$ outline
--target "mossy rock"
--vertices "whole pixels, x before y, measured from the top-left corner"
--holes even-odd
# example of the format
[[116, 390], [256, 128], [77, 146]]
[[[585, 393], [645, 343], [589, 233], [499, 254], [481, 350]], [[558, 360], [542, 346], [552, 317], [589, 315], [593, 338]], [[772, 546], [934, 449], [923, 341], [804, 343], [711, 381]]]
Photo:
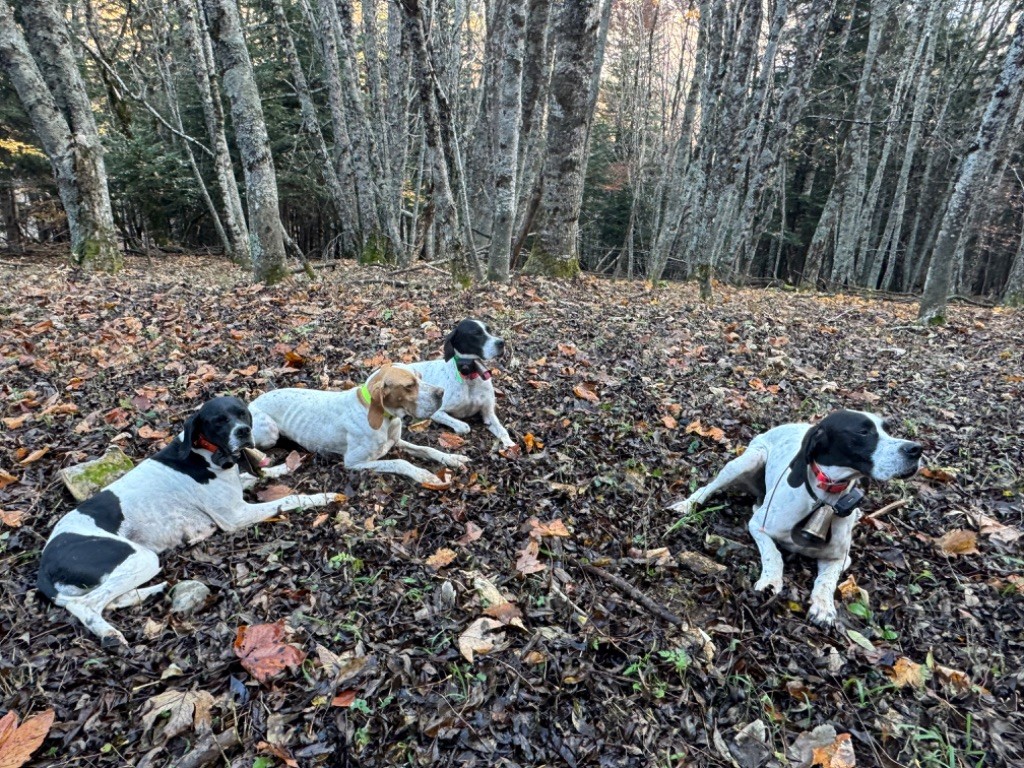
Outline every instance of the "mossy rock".
[[564, 279], [571, 279], [576, 277], [582, 272], [577, 258], [570, 256], [562, 256], [545, 252], [539, 249], [534, 249], [530, 254], [523, 269], [524, 274], [550, 277]]
[[135, 467], [133, 461], [117, 447], [112, 445], [102, 457], [71, 467], [60, 470], [59, 476], [77, 501], [85, 501]]

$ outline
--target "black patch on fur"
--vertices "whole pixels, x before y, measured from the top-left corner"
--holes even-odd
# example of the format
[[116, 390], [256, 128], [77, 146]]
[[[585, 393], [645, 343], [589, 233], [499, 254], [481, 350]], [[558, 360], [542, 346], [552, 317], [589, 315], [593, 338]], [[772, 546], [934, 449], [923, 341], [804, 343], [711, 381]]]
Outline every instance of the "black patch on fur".
[[124, 541], [107, 537], [82, 535], [73, 533], [62, 533], [53, 538], [45, 547], [41, 558], [40, 569], [37, 580], [37, 588], [52, 601], [58, 594], [56, 584], [72, 585], [85, 589], [93, 588], [136, 551], [134, 547]]
[[217, 447], [211, 459], [219, 468], [226, 469], [233, 467], [238, 460], [229, 450], [232, 432], [240, 422], [252, 429], [252, 416], [245, 404], [236, 397], [217, 397], [204, 404], [200, 410], [188, 419], [183, 429], [184, 440], [176, 439], [152, 458], [157, 461], [185, 474], [204, 485], [215, 477], [207, 461], [192, 450], [200, 435]]
[[819, 464], [849, 468], [870, 477], [873, 469], [872, 457], [881, 438], [874, 421], [866, 415], [851, 411], [839, 411], [828, 416], [806, 433], [800, 450], [791, 463], [788, 483], [795, 488], [805, 483], [809, 489], [808, 466], [812, 461]]
[[445, 360], [450, 360], [456, 353], [462, 355], [474, 355], [482, 358], [488, 334], [481, 322], [468, 318], [461, 321], [444, 341], [444, 354]]
[[82, 503], [77, 507], [77, 511], [92, 518], [96, 525], [102, 530], [116, 534], [119, 530], [124, 518], [119, 498], [112, 492], [108, 490], [103, 490]]

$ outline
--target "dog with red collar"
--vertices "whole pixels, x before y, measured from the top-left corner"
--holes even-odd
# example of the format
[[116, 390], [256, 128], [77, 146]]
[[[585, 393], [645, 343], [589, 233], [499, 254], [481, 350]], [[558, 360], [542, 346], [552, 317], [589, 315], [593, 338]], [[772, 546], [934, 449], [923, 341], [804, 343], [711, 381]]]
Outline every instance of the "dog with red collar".
[[712, 482], [668, 508], [686, 514], [723, 489], [734, 488], [754, 494], [756, 501], [748, 528], [761, 554], [761, 575], [754, 589], [782, 591], [783, 562], [779, 547], [817, 559], [819, 572], [812, 592], [808, 618], [821, 625], [833, 625], [837, 616], [833, 597], [841, 574], [849, 567], [853, 529], [862, 514], [858, 506], [864, 495], [856, 488], [859, 480], [866, 477], [880, 481], [911, 477], [919, 470], [923, 449], [919, 443], [895, 438], [887, 433], [888, 422], [875, 414], [846, 410], [830, 414], [815, 425], [794, 423], [778, 426], [754, 438], [744, 453], [727, 464]]
[[[107, 646], [128, 646], [124, 635], [102, 616], [105, 609], [133, 606], [166, 589], [167, 582], [141, 587], [160, 572], [159, 553], [174, 546], [195, 544], [219, 530], [233, 532], [257, 523], [281, 511], [323, 506], [332, 502], [338, 494], [291, 495], [269, 502], [250, 504], [243, 500], [243, 490], [256, 482], [255, 476], [241, 473], [240, 467], [257, 471], [244, 451], [253, 447], [252, 418], [244, 402], [234, 397], [218, 397], [209, 401], [187, 420], [183, 430], [169, 445], [59, 519], [43, 549], [37, 583], [38, 589], [48, 598], [74, 615]], [[265, 476], [278, 477], [289, 472], [284, 464], [261, 470]]]

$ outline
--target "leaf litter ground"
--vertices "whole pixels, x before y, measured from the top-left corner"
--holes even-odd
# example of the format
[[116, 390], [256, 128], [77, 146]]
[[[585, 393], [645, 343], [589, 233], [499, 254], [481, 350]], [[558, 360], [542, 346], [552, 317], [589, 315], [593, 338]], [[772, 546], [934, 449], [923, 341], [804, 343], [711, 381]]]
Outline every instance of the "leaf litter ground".
[[[191, 257], [138, 263], [117, 279], [100, 279], [31, 259], [1, 266], [0, 431], [0, 708], [27, 716], [52, 708], [57, 716], [32, 765], [638, 765], [849, 765], [1020, 765], [1024, 576], [1021, 570], [1023, 333], [1020, 313], [955, 306], [947, 328], [914, 328], [912, 304], [723, 287], [716, 305], [700, 304], [693, 288], [586, 279], [574, 284], [521, 280], [510, 287], [452, 291], [444, 277], [422, 269], [381, 284], [381, 272], [341, 266], [322, 281], [264, 289], [218, 260]], [[346, 473], [337, 460], [309, 456], [284, 483], [303, 492], [336, 491], [346, 498], [325, 510], [289, 513], [234, 535], [223, 534], [162, 555], [163, 579], [205, 582], [213, 594], [195, 616], [176, 616], [162, 597], [110, 615], [132, 644], [131, 653], [111, 655], [33, 590], [38, 554], [54, 522], [74, 505], [56, 473], [118, 445], [137, 462], [154, 452], [207, 396], [230, 393], [247, 398], [279, 386], [350, 387], [385, 360], [416, 360], [437, 353], [444, 333], [466, 314], [483, 318], [508, 339], [512, 352], [495, 373], [500, 415], [520, 444], [521, 456], [502, 456], [479, 422], [462, 445], [434, 424], [407, 427], [409, 439], [465, 453], [474, 461], [445, 491], [414, 487], [404, 478]], [[725, 497], [682, 522], [663, 507], [704, 483], [756, 434], [779, 422], [814, 419], [840, 406], [876, 410], [897, 419], [897, 433], [926, 444], [927, 476], [868, 489], [867, 512], [903, 503], [857, 527], [851, 580], [842, 586], [841, 627], [823, 631], [804, 620], [814, 563], [787, 556], [786, 592], [773, 598], [752, 592], [760, 564], [746, 529], [749, 499]], [[232, 647], [240, 627], [278, 623], [270, 655], [290, 657], [261, 683]], [[637, 592], [633, 597], [584, 566], [617, 576]], [[279, 446], [271, 455], [282, 462], [295, 446]]]

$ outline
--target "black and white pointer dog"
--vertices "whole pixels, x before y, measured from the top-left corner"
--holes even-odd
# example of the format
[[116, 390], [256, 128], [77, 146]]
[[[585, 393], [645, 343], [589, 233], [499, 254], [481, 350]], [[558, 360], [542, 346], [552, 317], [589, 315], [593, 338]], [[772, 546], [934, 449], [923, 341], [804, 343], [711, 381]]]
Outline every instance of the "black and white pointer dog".
[[[168, 548], [200, 542], [219, 529], [230, 532], [250, 526], [280, 511], [328, 505], [336, 494], [290, 495], [271, 502], [252, 504], [243, 501], [243, 489], [256, 482], [254, 477], [240, 474], [239, 461], [251, 466], [241, 452], [253, 446], [251, 417], [245, 403], [234, 397], [219, 397], [209, 401], [187, 420], [183, 431], [169, 445], [59, 520], [43, 550], [37, 586], [52, 602], [67, 609], [107, 646], [128, 645], [123, 635], [102, 617], [103, 609], [133, 606], [166, 589], [166, 582], [140, 589], [160, 571], [158, 554]], [[275, 477], [288, 472], [284, 465], [264, 469], [264, 474]]]
[[505, 350], [505, 340], [491, 334], [483, 322], [468, 318], [461, 321], [444, 340], [444, 360], [431, 360], [414, 363], [409, 366], [422, 376], [423, 381], [443, 389], [444, 393], [441, 407], [429, 418], [460, 435], [468, 434], [471, 428], [462, 419], [479, 414], [488, 430], [501, 442], [502, 449], [516, 445], [496, 415], [495, 408], [495, 395], [490, 373], [484, 361], [501, 356]]
[[[862, 514], [857, 505], [864, 495], [856, 488], [859, 478], [866, 477], [881, 481], [911, 477], [919, 468], [923, 450], [921, 444], [891, 437], [882, 418], [870, 413], [843, 410], [830, 415], [815, 425], [799, 423], [780, 425], [754, 438], [745, 452], [728, 463], [712, 482], [668, 508], [685, 514], [723, 489], [735, 486], [757, 497], [748, 528], [759, 550], [762, 563], [761, 575], [754, 588], [759, 591], [771, 587], [778, 593], [782, 590], [783, 562], [779, 547], [818, 559], [818, 575], [814, 585], [808, 617], [817, 624], [830, 625], [837, 619], [834, 597], [840, 575], [849, 567], [853, 528]], [[826, 505], [836, 510], [830, 526], [812, 531], [808, 527], [815, 515]]]

